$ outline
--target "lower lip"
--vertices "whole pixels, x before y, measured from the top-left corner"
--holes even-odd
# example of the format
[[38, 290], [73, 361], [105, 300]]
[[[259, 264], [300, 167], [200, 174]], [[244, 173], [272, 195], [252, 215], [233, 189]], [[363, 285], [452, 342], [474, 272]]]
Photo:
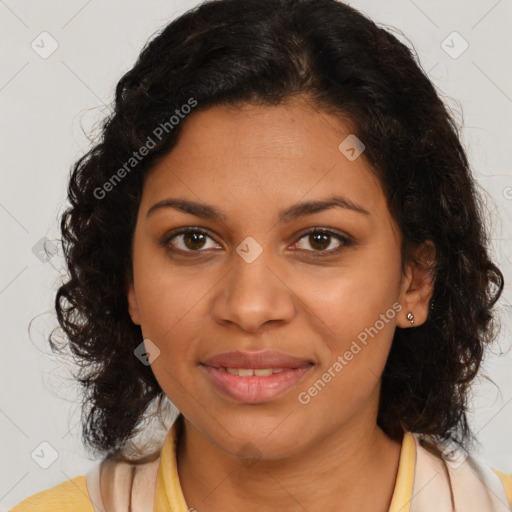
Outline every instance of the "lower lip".
[[257, 376], [243, 377], [231, 374], [223, 370], [207, 366], [202, 366], [215, 386], [231, 398], [240, 402], [253, 404], [262, 403], [270, 400], [285, 392], [300, 382], [314, 365], [310, 364], [301, 368], [285, 369], [281, 372], [266, 376], [261, 377]]

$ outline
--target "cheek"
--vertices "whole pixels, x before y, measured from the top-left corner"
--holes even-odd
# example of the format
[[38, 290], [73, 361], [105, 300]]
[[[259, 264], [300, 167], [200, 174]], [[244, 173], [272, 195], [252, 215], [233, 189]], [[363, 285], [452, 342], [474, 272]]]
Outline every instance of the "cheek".
[[208, 291], [212, 289], [215, 283], [209, 281], [209, 272], [203, 272], [198, 277], [198, 270], [192, 266], [188, 267], [173, 265], [169, 257], [164, 250], [152, 248], [149, 242], [144, 240], [134, 253], [133, 262], [135, 290], [143, 335], [160, 343], [172, 338], [176, 331], [183, 328], [187, 317], [194, 314], [194, 309], [207, 299]]
[[[401, 307], [397, 301], [399, 296], [400, 268], [399, 254], [394, 246], [385, 251], [366, 251], [360, 254], [356, 262], [337, 272], [336, 278], [324, 280], [321, 288], [314, 288], [317, 292], [309, 295], [309, 306], [329, 328], [329, 333], [324, 339], [323, 361], [316, 378], [324, 378], [330, 382], [322, 391], [324, 395], [323, 403], [344, 403], [343, 410], [348, 411], [354, 408], [371, 393], [378, 384], [389, 353], [396, 325], [396, 316]], [[385, 259], [374, 254], [388, 254]]]
[[[399, 287], [400, 275], [399, 262], [393, 261], [376, 263], [375, 261], [369, 261], [362, 259], [358, 264], [337, 270], [330, 279], [323, 279], [320, 287], [318, 281], [315, 287], [309, 285], [306, 302], [328, 326], [332, 336], [336, 339], [335, 345], [341, 348], [378, 321], [378, 327], [384, 337], [391, 337], [394, 329], [396, 313], [393, 307], [399, 296]], [[388, 311], [384, 327], [382, 325], [381, 315], [385, 316]]]
[[186, 389], [189, 389], [190, 369], [192, 365], [196, 364], [198, 333], [203, 330], [198, 324], [198, 314], [207, 299], [208, 289], [203, 279], [194, 279], [181, 273], [173, 272], [158, 272], [155, 268], [155, 274], [142, 269], [136, 281], [138, 302], [142, 332], [145, 339], [149, 338], [160, 350], [159, 356], [151, 362], [151, 367], [156, 379], [165, 393], [180, 410], [184, 410], [191, 399]]
[[367, 403], [371, 396], [377, 401], [376, 394], [390, 349], [395, 329], [398, 303], [393, 301], [393, 287], [378, 286], [373, 281], [364, 283], [367, 287], [342, 283], [330, 290], [331, 294], [320, 299], [318, 305], [324, 322], [329, 324], [331, 335], [323, 339], [322, 362], [313, 379], [300, 389], [299, 403], [303, 404], [310, 400], [309, 411], [313, 416], [328, 414], [333, 425], [347, 420], [360, 409], [361, 404]]
[[196, 364], [197, 341], [204, 330], [199, 323], [206, 321], [205, 301], [208, 301], [209, 293], [215, 288], [215, 280], [209, 281], [207, 272], [198, 279], [197, 272], [190, 269], [173, 269], [167, 261], [159, 266], [149, 264], [141, 251], [139, 257], [134, 256], [134, 280], [142, 332], [144, 339], [150, 339], [160, 350], [159, 356], [152, 362], [151, 366], [156, 378], [168, 396], [176, 397], [180, 390], [179, 382], [185, 382], [190, 366]]

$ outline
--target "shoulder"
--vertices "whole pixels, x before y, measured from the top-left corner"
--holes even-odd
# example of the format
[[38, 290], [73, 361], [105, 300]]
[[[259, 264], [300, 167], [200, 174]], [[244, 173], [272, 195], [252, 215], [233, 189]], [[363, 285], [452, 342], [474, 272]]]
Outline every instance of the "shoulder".
[[499, 478], [505, 490], [508, 500], [510, 506], [512, 507], [512, 474], [507, 474], [500, 471], [496, 469], [492, 468], [493, 470]]
[[49, 489], [42, 491], [27, 498], [12, 508], [9, 512], [95, 512], [89, 496], [85, 476], [81, 475], [61, 483]]
[[438, 511], [451, 509], [447, 504], [454, 502], [458, 510], [477, 510], [510, 511], [512, 503], [512, 476], [501, 472], [493, 468], [480, 456], [476, 453], [467, 451], [458, 445], [453, 443], [444, 446], [439, 443], [439, 448], [444, 450], [442, 454], [434, 454], [422, 445], [421, 438], [429, 438], [418, 434], [414, 434], [416, 445], [416, 462], [414, 484], [416, 492], [428, 484], [429, 493], [424, 493], [424, 504], [421, 499], [417, 500], [423, 505], [418, 510], [428, 510], [426, 499], [429, 494], [435, 495], [438, 502], [446, 508], [438, 507]]

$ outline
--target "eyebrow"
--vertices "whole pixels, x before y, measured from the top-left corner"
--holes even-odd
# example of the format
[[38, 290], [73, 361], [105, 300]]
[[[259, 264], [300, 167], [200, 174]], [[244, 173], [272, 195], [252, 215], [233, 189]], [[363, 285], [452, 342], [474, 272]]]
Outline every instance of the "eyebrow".
[[[339, 195], [333, 195], [326, 199], [310, 201], [295, 204], [285, 209], [280, 210], [278, 217], [278, 221], [282, 223], [290, 222], [304, 216], [314, 214], [335, 207], [353, 211], [366, 215], [370, 215], [366, 209], [350, 200]], [[199, 203], [191, 200], [172, 198], [167, 198], [156, 203], [148, 210], [147, 217], [156, 211], [165, 208], [172, 208], [204, 219], [225, 222], [227, 221], [227, 215], [216, 207], [205, 203]]]

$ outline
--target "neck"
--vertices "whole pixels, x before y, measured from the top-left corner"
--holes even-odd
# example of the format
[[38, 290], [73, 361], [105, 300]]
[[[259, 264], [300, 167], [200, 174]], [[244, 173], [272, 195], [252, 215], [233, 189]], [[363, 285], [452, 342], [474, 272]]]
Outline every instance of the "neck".
[[206, 510], [210, 512], [241, 509], [248, 512], [265, 510], [271, 512], [281, 510], [317, 512], [339, 511], [341, 505], [344, 512], [360, 511], [362, 502], [367, 510], [387, 512], [391, 501], [397, 474], [401, 443], [390, 439], [375, 423], [366, 423], [367, 429], [354, 429], [346, 428], [334, 430], [317, 443], [286, 459], [270, 460], [249, 460], [244, 463], [215, 445], [184, 418], [182, 433], [179, 438], [177, 452], [177, 462], [180, 482], [187, 504], [199, 511]]

